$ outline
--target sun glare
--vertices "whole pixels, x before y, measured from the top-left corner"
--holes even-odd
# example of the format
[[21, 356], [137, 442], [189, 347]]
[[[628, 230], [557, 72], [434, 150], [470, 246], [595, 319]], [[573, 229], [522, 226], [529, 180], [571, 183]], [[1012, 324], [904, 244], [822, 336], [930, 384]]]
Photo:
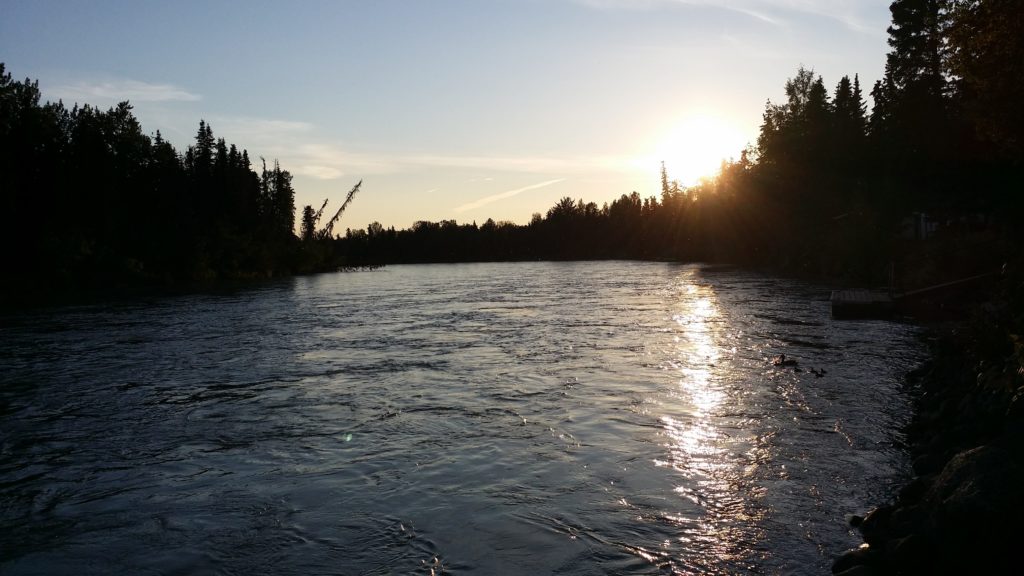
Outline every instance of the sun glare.
[[741, 130], [729, 121], [713, 114], [700, 113], [688, 116], [670, 127], [661, 134], [657, 144], [653, 148], [653, 154], [646, 163], [655, 170], [660, 170], [661, 161], [665, 163], [669, 179], [678, 181], [685, 186], [695, 185], [703, 178], [715, 176], [719, 171], [723, 160], [738, 158], [742, 149], [747, 143], [746, 138]]

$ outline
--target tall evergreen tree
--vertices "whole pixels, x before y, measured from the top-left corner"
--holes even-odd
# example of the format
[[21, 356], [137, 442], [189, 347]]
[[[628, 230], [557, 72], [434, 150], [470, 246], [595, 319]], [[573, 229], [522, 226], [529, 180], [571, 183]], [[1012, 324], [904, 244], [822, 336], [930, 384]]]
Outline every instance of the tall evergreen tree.
[[945, 13], [943, 0], [894, 0], [891, 5], [892, 23], [888, 29], [890, 51], [887, 55], [884, 80], [881, 86], [885, 91], [883, 98], [889, 107], [888, 130], [890, 138], [895, 140], [894, 144], [912, 154], [934, 154], [937, 146], [943, 146], [947, 139], [947, 116], [946, 103], [947, 81], [943, 72]]
[[274, 181], [273, 209], [276, 233], [283, 237], [290, 237], [294, 236], [295, 221], [294, 190], [292, 186], [292, 175], [287, 171], [281, 169], [279, 163], [275, 160], [273, 177]]
[[1024, 83], [1024, 2], [1017, 0], [954, 0], [951, 12], [951, 23], [949, 29], [949, 71], [956, 80], [957, 96], [964, 105], [979, 135], [986, 140], [995, 144], [1004, 157], [1019, 164], [1024, 158]]
[[844, 76], [837, 85], [833, 100], [833, 108], [836, 126], [840, 139], [845, 143], [858, 140], [866, 134], [867, 121], [865, 114], [865, 104], [859, 83], [859, 78], [855, 75], [852, 84], [848, 76]]
[[954, 116], [947, 97], [949, 86], [943, 66], [946, 51], [947, 5], [946, 0], [894, 0], [890, 7], [892, 22], [888, 30], [890, 51], [887, 56], [884, 76], [872, 92], [876, 102], [870, 123], [873, 142], [879, 153], [878, 165], [888, 181], [879, 184], [889, 192], [887, 203], [893, 215], [915, 209], [945, 209], [958, 199], [958, 183], [953, 168], [960, 153]]
[[945, 6], [944, 0], [894, 0], [890, 6], [892, 22], [887, 31], [889, 35], [888, 43], [891, 49], [887, 56], [885, 72], [899, 90], [910, 90], [917, 87], [933, 96], [941, 96], [945, 85], [943, 66]]
[[316, 213], [311, 205], [306, 205], [303, 209], [301, 223], [301, 230], [300, 237], [305, 243], [313, 240], [316, 229]]
[[196, 137], [195, 150], [196, 148], [195, 158], [197, 163], [196, 167], [201, 176], [208, 176], [213, 164], [214, 155], [216, 144], [212, 131], [212, 127], [205, 122], [205, 120], [200, 120], [199, 128]]

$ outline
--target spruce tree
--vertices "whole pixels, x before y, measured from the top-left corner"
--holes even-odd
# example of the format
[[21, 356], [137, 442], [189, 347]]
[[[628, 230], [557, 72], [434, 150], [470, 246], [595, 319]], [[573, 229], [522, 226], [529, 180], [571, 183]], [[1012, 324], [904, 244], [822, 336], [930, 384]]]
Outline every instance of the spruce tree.
[[955, 79], [958, 99], [963, 103], [978, 135], [994, 144], [1003, 157], [1019, 164], [1024, 160], [1024, 101], [1024, 2], [1017, 0], [956, 0], [953, 4], [949, 29], [949, 46], [948, 69]]
[[888, 30], [890, 51], [887, 57], [884, 77], [873, 89], [875, 104], [871, 120], [871, 134], [879, 153], [877, 167], [888, 181], [881, 185], [889, 189], [887, 203], [893, 216], [913, 210], [947, 209], [957, 194], [957, 184], [952, 173], [960, 152], [947, 96], [948, 84], [943, 68], [947, 14], [945, 0], [894, 0], [891, 5], [892, 23]]

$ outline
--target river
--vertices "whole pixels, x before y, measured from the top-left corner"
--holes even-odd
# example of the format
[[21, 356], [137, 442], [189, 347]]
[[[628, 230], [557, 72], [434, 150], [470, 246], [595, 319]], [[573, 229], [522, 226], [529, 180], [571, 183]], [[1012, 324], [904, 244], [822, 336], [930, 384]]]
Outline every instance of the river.
[[[891, 322], [830, 320], [826, 288], [727, 268], [640, 262], [411, 265], [286, 279], [244, 289], [22, 312], [0, 316], [0, 571], [4, 574], [794, 574], [826, 574], [834, 555], [861, 542], [844, 518], [886, 498], [910, 472], [900, 430], [911, 412], [900, 376], [924, 358], [915, 327]], [[783, 352], [796, 366], [774, 366], [769, 360]]]

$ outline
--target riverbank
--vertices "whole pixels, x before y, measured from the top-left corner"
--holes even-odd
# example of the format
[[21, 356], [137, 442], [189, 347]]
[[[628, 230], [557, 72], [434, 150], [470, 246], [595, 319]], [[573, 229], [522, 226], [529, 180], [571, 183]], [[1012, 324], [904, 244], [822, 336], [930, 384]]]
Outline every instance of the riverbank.
[[850, 523], [861, 531], [865, 544], [838, 557], [832, 568], [833, 573], [848, 576], [895, 574], [1020, 574], [1022, 564], [1016, 549], [1019, 533], [1017, 526], [1024, 511], [1024, 381], [1024, 339], [1020, 335], [1023, 286], [1019, 270], [1006, 270], [996, 290], [972, 311], [971, 319], [929, 328], [931, 360], [906, 376], [906, 384], [914, 398], [914, 413], [905, 433], [915, 476], [889, 501], [864, 516], [854, 516]]
[[0, 313], [55, 307], [85, 305], [203, 293], [226, 293], [248, 289], [255, 289], [291, 278], [338, 272], [365, 272], [379, 270], [383, 265], [339, 266], [287, 271], [276, 274], [268, 272], [263, 274], [238, 274], [231, 276], [212, 276], [202, 279], [156, 279], [142, 276], [114, 278], [89, 282], [48, 283], [39, 281], [33, 282], [16, 279], [0, 287]]

